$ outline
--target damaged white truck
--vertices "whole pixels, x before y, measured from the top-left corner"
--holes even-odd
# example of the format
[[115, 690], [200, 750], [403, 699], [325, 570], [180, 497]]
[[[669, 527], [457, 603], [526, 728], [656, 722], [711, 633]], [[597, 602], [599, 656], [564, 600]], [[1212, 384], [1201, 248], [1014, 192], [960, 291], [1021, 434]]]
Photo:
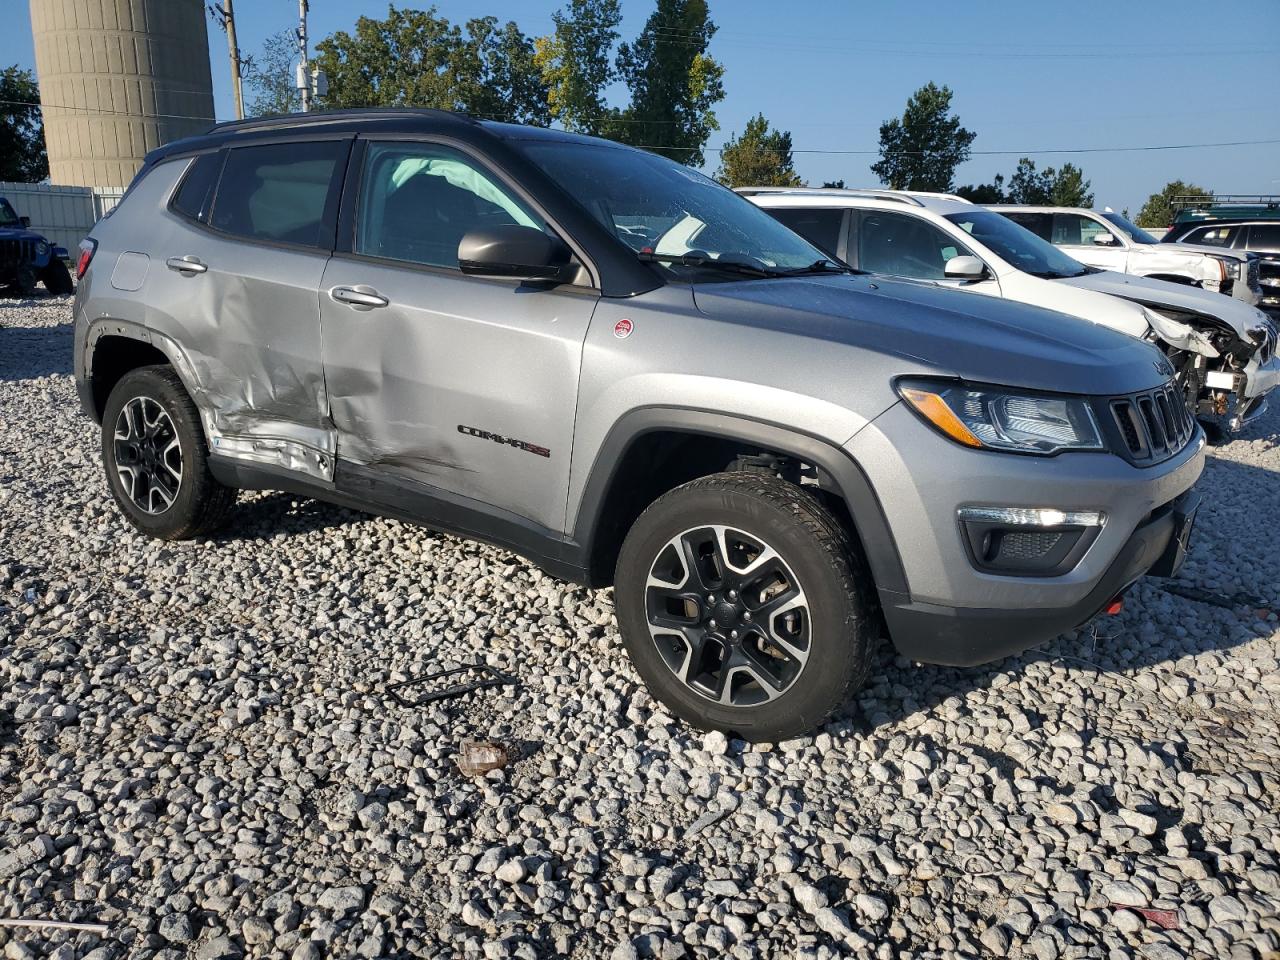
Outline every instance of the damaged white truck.
[[1258, 258], [1245, 252], [1226, 248], [1209, 250], [1190, 244], [1163, 243], [1108, 207], [1102, 213], [1092, 209], [1020, 205], [991, 205], [993, 209], [1066, 252], [1076, 260], [1097, 268], [1183, 284], [1230, 296], [1252, 306], [1259, 305], [1262, 297]]
[[1028, 303], [1089, 320], [1159, 345], [1177, 372], [1190, 406], [1209, 431], [1237, 432], [1263, 412], [1268, 394], [1280, 383], [1276, 328], [1266, 314], [1243, 300], [1192, 286], [1087, 266], [1001, 213], [952, 197], [894, 191], [794, 188], [743, 188], [739, 191], [792, 229], [855, 268], [892, 277], [912, 279]]

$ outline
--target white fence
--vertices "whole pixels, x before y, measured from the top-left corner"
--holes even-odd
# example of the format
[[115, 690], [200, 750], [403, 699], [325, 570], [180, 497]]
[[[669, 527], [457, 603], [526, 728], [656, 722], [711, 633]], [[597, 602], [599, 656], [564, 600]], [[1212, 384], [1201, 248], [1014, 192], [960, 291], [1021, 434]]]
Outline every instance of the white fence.
[[30, 218], [31, 228], [48, 238], [53, 244], [65, 247], [74, 261], [79, 243], [103, 215], [118, 203], [124, 192], [124, 188], [96, 188], [24, 183], [0, 182], [0, 197], [5, 197], [17, 213]]

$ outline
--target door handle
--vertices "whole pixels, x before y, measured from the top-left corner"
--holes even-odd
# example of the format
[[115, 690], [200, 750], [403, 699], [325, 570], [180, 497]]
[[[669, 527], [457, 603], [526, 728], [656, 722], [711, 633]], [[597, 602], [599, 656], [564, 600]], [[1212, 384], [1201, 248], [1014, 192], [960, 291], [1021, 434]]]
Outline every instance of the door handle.
[[334, 301], [349, 305], [356, 309], [366, 310], [390, 305], [389, 299], [377, 293], [373, 288], [366, 285], [355, 287], [338, 285], [330, 289], [329, 295]]
[[172, 257], [166, 260], [166, 266], [170, 269], [183, 274], [201, 274], [207, 272], [208, 266], [192, 255], [183, 257]]

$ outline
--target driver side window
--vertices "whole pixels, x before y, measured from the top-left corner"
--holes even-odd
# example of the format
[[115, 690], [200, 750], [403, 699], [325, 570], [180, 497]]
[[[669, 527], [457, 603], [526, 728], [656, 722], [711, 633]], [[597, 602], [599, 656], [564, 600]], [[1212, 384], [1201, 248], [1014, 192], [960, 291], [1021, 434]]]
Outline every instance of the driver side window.
[[354, 250], [357, 254], [440, 267], [457, 268], [459, 242], [471, 229], [501, 225], [515, 225], [544, 230], [543, 222], [465, 154], [439, 145], [409, 142], [370, 143], [364, 157]]
[[956, 256], [972, 256], [970, 250], [928, 222], [904, 214], [885, 212], [863, 214], [858, 232], [859, 268], [873, 273], [927, 280], [945, 280], [945, 264]]

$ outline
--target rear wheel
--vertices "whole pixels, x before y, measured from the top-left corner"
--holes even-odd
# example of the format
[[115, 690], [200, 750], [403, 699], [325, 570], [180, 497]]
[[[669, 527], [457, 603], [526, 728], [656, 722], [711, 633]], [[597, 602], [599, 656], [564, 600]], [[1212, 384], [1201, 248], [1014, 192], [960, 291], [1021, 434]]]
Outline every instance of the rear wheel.
[[635, 523], [622, 546], [615, 582], [616, 607], [624, 641], [637, 669], [655, 695], [677, 714], [695, 726], [732, 732], [750, 740], [773, 741], [811, 731], [829, 717], [865, 681], [879, 634], [869, 580], [841, 524], [803, 489], [768, 475], [740, 473], [715, 475], [687, 483], [656, 500]]
[[138, 368], [125, 375], [110, 393], [102, 421], [102, 456], [112, 494], [129, 522], [141, 532], [162, 539], [186, 539], [205, 534], [219, 527], [235, 502], [237, 491], [219, 483], [209, 471], [207, 449], [197, 409], [171, 367], [157, 365]]

